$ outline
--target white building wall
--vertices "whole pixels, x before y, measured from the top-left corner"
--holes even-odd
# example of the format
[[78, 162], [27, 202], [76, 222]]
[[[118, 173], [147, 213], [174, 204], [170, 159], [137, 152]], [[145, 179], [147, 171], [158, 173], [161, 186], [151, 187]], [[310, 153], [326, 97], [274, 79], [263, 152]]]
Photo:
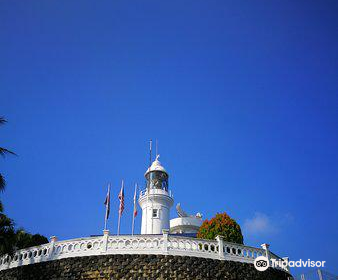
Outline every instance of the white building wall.
[[187, 217], [181, 217], [175, 218], [170, 220], [170, 233], [197, 233], [199, 229], [202, 224], [202, 219], [197, 217], [191, 216]]
[[[141, 192], [139, 200], [139, 204], [142, 210], [141, 234], [161, 234], [163, 229], [170, 229], [170, 209], [173, 204], [173, 199], [171, 195], [167, 191], [160, 189], [150, 189], [148, 194], [145, 190], [145, 192]], [[157, 215], [153, 215], [154, 209], [157, 213]]]

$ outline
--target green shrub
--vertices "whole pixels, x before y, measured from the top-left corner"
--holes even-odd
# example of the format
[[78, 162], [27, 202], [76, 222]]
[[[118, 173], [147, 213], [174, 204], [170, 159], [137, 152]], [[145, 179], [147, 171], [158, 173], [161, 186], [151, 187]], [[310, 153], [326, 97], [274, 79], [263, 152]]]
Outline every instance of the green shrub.
[[215, 239], [217, 235], [223, 236], [224, 240], [230, 242], [236, 243], [243, 244], [243, 236], [240, 227], [235, 220], [231, 218], [225, 213], [218, 214], [214, 217], [210, 221], [206, 219], [202, 224], [197, 234], [197, 238], [208, 239]]

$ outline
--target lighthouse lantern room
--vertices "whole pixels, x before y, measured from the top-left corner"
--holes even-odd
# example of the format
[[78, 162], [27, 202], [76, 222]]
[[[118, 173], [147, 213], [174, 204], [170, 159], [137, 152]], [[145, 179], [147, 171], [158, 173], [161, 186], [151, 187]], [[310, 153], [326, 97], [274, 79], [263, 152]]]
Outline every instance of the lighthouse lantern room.
[[141, 234], [161, 234], [163, 229], [170, 230], [170, 209], [172, 206], [174, 201], [172, 196], [168, 189], [168, 182], [169, 176], [166, 170], [161, 164], [159, 160], [159, 155], [157, 155], [155, 160], [147, 170], [145, 174], [146, 182], [146, 190], [140, 193], [139, 202], [142, 212]]

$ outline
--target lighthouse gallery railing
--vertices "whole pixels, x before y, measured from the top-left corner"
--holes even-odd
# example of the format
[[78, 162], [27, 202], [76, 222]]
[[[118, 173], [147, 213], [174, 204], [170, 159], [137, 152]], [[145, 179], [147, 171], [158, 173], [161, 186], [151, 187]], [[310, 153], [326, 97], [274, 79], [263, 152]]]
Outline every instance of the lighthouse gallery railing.
[[255, 258], [259, 256], [265, 256], [266, 251], [260, 248], [256, 248], [223, 241], [221, 237], [216, 240], [207, 240], [171, 235], [164, 231], [163, 235], [132, 235], [109, 236], [107, 233], [102, 236], [76, 239], [61, 241], [56, 241], [56, 238], [52, 238], [51, 242], [43, 245], [20, 250], [15, 253], [13, 257], [7, 255], [0, 257], [0, 270], [12, 268], [20, 266], [67, 258], [99, 255], [120, 254], [147, 254], [170, 255], [186, 256], [224, 260], [228, 260], [249, 263], [253, 263]]

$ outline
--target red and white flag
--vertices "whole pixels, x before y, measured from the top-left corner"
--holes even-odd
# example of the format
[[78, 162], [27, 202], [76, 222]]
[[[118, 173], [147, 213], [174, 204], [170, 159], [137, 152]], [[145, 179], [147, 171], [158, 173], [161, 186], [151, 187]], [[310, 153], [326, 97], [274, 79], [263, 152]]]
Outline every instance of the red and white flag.
[[137, 183], [135, 186], [134, 198], [133, 199], [134, 204], [133, 215], [135, 218], [137, 215]]
[[124, 210], [124, 184], [122, 180], [122, 184], [120, 192], [118, 196], [118, 198], [120, 201], [119, 211], [119, 215], [121, 216]]
[[134, 205], [133, 213], [132, 224], [132, 235], [134, 235], [134, 228], [135, 222], [135, 218], [137, 215], [137, 203], [136, 205], [137, 199], [137, 184], [135, 184], [135, 188], [133, 201]]

